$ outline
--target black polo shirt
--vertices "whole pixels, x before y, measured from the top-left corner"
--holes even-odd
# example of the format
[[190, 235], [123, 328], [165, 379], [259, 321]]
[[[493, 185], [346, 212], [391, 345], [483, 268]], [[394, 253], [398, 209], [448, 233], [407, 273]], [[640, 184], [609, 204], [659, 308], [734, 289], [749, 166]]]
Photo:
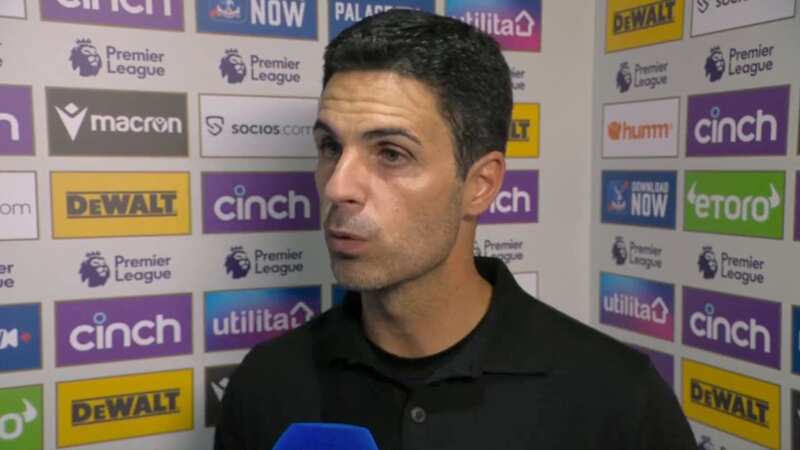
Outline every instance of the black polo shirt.
[[661, 379], [646, 356], [526, 295], [502, 262], [489, 258], [476, 258], [479, 273], [494, 286], [489, 310], [478, 326], [464, 340], [440, 355], [415, 361], [393, 359], [369, 342], [360, 324], [360, 299], [352, 294], [341, 307], [335, 307], [298, 330], [253, 348], [238, 368], [227, 387], [215, 441], [215, 450], [270, 450], [282, 432], [293, 422], [334, 422], [365, 426], [372, 432], [381, 450], [534, 450], [622, 449], [659, 450], [697, 449], [688, 424], [671, 389]]

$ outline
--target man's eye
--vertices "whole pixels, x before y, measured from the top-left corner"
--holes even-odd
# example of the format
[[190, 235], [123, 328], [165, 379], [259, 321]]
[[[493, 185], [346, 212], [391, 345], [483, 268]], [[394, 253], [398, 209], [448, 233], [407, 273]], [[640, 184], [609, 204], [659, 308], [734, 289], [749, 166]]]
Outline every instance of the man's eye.
[[340, 144], [336, 142], [331, 139], [326, 138], [321, 141], [318, 145], [318, 151], [321, 158], [328, 158], [337, 159], [341, 153], [342, 149]]
[[398, 150], [391, 148], [382, 148], [379, 153], [380, 156], [384, 161], [395, 164], [402, 162], [407, 157], [404, 153]]

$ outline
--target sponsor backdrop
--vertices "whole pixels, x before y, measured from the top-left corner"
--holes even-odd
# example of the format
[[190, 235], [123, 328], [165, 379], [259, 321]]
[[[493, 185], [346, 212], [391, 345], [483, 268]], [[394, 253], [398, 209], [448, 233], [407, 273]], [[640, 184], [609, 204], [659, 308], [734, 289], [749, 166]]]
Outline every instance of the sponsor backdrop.
[[[210, 449], [218, 408], [231, 373], [251, 346], [297, 328], [336, 304], [342, 293], [329, 270], [313, 173], [317, 155], [311, 133], [321, 86], [322, 53], [330, 39], [355, 21], [390, 8], [414, 8], [452, 16], [483, 29], [499, 40], [512, 71], [515, 102], [508, 138], [508, 175], [496, 201], [481, 219], [473, 252], [504, 259], [525, 290], [588, 322], [589, 293], [589, 137], [593, 3], [577, 6], [539, 0], [0, 0], [0, 449]], [[675, 264], [659, 240], [626, 235], [636, 266], [652, 268], [646, 282], [607, 272], [607, 288], [626, 286], [609, 305], [608, 323], [618, 327], [634, 326], [661, 341], [675, 339], [679, 287], [659, 280], [662, 265]], [[682, 94], [662, 93], [629, 112], [622, 97], [604, 112], [618, 132], [605, 141], [605, 157], [618, 159], [642, 152], [642, 143], [658, 139], [643, 157], [675, 157], [681, 147], [681, 109], [688, 101]], [[610, 211], [608, 221], [673, 230], [681, 225], [680, 173], [660, 168], [617, 174], [632, 205], [629, 213]], [[791, 88], [783, 81], [743, 130], [743, 136], [777, 136], [784, 144], [796, 138], [782, 121], [797, 119], [786, 97]], [[769, 197], [772, 182], [783, 201], [795, 175], [775, 179], [771, 166], [757, 195]], [[775, 240], [795, 232], [775, 232], [776, 218], [754, 228], [732, 228], [732, 234], [764, 234]], [[741, 194], [723, 177], [717, 184], [698, 184], [697, 195]], [[664, 374], [681, 363], [662, 347], [650, 348]], [[645, 313], [629, 298], [658, 285]], [[764, 333], [755, 330], [758, 348], [744, 352], [771, 368], [773, 359], [758, 356]], [[776, 43], [764, 41], [778, 56], [791, 53]], [[746, 203], [761, 218], [763, 200]], [[766, 293], [752, 292], [749, 297], [779, 301]], [[632, 40], [624, 38], [614, 48], [629, 48]], [[657, 57], [638, 64], [668, 64]], [[713, 223], [696, 223], [702, 230], [717, 228]], [[745, 252], [730, 247], [727, 252], [743, 258]], [[714, 124], [702, 130], [715, 137]], [[664, 37], [681, 38], [672, 28]], [[748, 141], [742, 151], [759, 148]]]
[[601, 330], [642, 349], [673, 388], [693, 426], [699, 449], [800, 449], [800, 311], [797, 270], [800, 253], [800, 168], [798, 136], [800, 84], [800, 21], [797, 0], [596, 0], [597, 11], [594, 50], [591, 225], [592, 321]]

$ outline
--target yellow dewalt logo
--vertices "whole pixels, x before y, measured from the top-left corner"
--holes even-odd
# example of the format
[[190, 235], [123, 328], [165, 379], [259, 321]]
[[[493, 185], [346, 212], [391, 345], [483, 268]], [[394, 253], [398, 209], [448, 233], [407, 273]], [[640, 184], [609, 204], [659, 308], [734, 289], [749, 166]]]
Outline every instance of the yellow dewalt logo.
[[540, 107], [538, 103], [515, 103], [512, 112], [512, 117], [506, 151], [506, 156], [514, 158], [539, 158], [540, 128]]
[[608, 5], [606, 33], [606, 52], [611, 52], [683, 39], [683, 22], [684, 0], [609, 0]]

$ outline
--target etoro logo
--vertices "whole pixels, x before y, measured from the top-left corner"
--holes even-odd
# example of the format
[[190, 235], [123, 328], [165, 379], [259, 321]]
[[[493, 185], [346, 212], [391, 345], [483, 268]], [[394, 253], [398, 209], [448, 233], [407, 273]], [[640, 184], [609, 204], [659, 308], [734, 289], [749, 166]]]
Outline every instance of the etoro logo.
[[765, 300], [687, 287], [683, 287], [684, 312], [683, 343], [690, 346], [774, 368], [780, 370], [781, 342], [781, 304]]
[[785, 172], [757, 172], [687, 171], [685, 177], [684, 230], [691, 231], [781, 239], [783, 235]]
[[29, 386], [0, 389], [0, 449], [5, 450], [27, 449], [38, 450], [43, 449], [43, 408], [42, 385]]
[[317, 0], [196, 0], [197, 31], [204, 32], [271, 37], [305, 39], [317, 39]]
[[492, 36], [500, 45], [503, 50], [534, 52], [541, 52], [542, 7], [541, 0], [448, 0], [445, 6], [445, 15], [458, 19], [475, 27]]
[[683, 31], [683, 20], [684, 0], [610, 0], [607, 6], [606, 29], [606, 53], [618, 51], [682, 39]]

